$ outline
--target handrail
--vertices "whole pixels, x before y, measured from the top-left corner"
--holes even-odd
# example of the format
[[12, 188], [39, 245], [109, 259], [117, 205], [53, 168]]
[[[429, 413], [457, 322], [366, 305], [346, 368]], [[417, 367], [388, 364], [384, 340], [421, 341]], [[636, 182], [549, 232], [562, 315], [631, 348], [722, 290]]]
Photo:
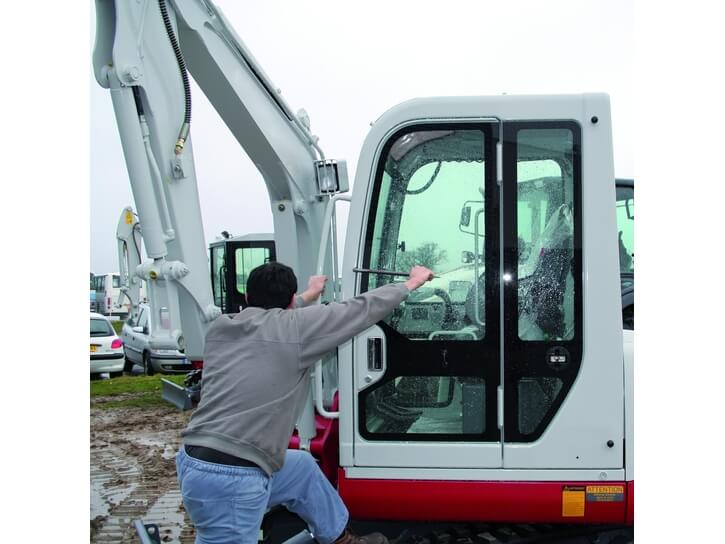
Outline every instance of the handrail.
[[[351, 201], [351, 196], [342, 194], [338, 194], [330, 197], [324, 216], [316, 269], [318, 276], [324, 272], [324, 259], [327, 247], [336, 201]], [[339, 412], [332, 412], [325, 409], [323, 405], [322, 361], [319, 360], [315, 363], [312, 375], [314, 386], [314, 399], [315, 407], [319, 415], [328, 419], [339, 419]], [[333, 262], [333, 286], [337, 279], [337, 272]], [[335, 295], [335, 290], [333, 287], [333, 298]], [[336, 240], [331, 240], [334, 245]]]

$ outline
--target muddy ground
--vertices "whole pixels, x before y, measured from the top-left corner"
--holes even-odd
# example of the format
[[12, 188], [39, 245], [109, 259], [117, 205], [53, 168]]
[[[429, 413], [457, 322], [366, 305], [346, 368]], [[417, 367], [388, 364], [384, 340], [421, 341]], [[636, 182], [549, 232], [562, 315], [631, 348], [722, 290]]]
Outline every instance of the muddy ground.
[[[180, 444], [180, 432], [188, 422], [191, 412], [183, 412], [171, 406], [135, 408], [101, 409], [97, 406], [110, 399], [96, 396], [90, 410], [90, 475], [91, 479], [90, 542], [138, 543], [132, 521], [139, 519], [159, 526], [162, 542], [194, 543], [194, 531], [184, 511], [176, 477], [174, 456]], [[119, 395], [112, 398], [119, 401]]]

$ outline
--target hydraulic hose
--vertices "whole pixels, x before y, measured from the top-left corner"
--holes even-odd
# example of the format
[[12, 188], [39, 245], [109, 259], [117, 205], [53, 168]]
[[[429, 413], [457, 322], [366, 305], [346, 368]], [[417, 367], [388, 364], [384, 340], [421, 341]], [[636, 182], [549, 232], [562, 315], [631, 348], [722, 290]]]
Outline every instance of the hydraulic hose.
[[191, 94], [189, 80], [186, 65], [181, 50], [168, 14], [165, 0], [159, 0], [159, 5], [165, 28], [175, 55], [176, 57], [183, 83], [185, 99], [185, 111], [184, 120], [175, 147], [176, 154], [180, 154], [183, 150], [184, 144], [188, 136], [191, 119]]

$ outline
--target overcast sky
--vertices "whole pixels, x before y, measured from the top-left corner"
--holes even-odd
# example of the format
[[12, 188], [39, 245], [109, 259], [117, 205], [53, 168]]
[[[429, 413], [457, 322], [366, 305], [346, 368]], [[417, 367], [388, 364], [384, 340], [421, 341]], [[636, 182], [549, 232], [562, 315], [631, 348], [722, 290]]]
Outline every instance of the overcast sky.
[[[353, 7], [329, 0], [245, 2], [216, 0], [234, 28], [294, 110], [304, 107], [310, 115], [313, 133], [317, 134], [327, 157], [347, 160], [352, 183], [360, 149], [371, 122], [392, 106], [410, 98], [425, 96], [607, 92], [611, 97], [614, 132], [615, 173], [619, 177], [633, 177], [633, 5], [631, 0], [588, 1], [532, 0], [485, 2], [450, 0], [445, 2], [397, 1], [365, 1]], [[206, 240], [211, 241], [224, 229], [236, 234], [273, 231], [271, 213], [263, 180], [197, 86], [192, 84], [193, 102], [192, 130], [196, 168]], [[89, 52], [91, 127], [91, 271], [96, 273], [118, 271], [115, 230], [122, 207], [134, 205], [109, 95], [93, 78]]]

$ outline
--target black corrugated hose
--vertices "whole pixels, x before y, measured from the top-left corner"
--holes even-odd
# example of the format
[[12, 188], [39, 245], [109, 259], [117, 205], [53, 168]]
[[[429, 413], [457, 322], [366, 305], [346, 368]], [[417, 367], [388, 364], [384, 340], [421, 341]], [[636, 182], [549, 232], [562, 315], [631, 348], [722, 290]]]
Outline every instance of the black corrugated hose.
[[184, 143], [188, 136], [189, 128], [191, 120], [191, 94], [189, 80], [187, 70], [183, 56], [172, 26], [168, 13], [165, 0], [159, 0], [159, 6], [166, 30], [168, 36], [175, 54], [181, 75], [184, 89], [185, 101], [185, 114], [183, 123], [176, 146], [176, 152], [179, 153], [183, 150]]

